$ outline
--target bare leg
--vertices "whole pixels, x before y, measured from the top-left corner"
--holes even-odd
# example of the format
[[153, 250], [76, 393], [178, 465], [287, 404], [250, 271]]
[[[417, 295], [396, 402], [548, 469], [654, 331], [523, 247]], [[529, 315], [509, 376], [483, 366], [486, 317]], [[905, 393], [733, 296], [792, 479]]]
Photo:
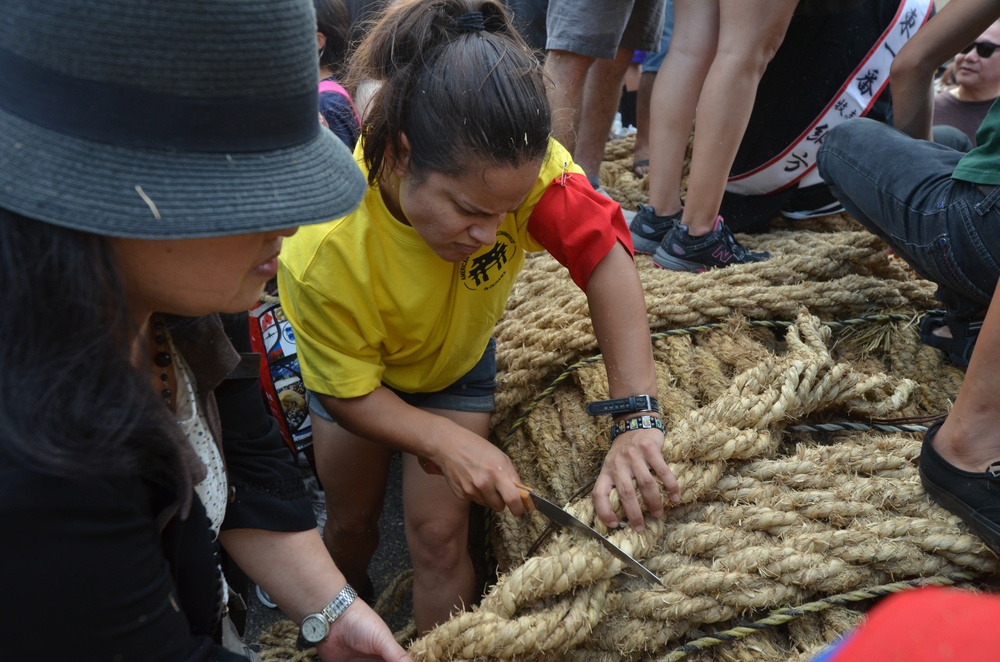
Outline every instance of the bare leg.
[[719, 31], [717, 52], [707, 75], [699, 98], [695, 122], [695, 136], [682, 224], [688, 226], [690, 236], [703, 236], [713, 230], [731, 167], [749, 121], [759, 81], [782, 41], [798, 0], [720, 0]]
[[572, 152], [575, 162], [583, 168], [589, 177], [594, 178], [598, 177], [605, 147], [616, 112], [619, 106], [625, 73], [631, 62], [634, 51], [630, 49], [619, 48], [615, 59], [597, 59], [588, 71], [585, 84], [580, 115], [577, 144]]
[[311, 418], [317, 474], [326, 496], [327, 519], [323, 533], [324, 541], [330, 554], [351, 585], [360, 591], [364, 588], [368, 566], [379, 542], [378, 522], [384, 501], [391, 450], [383, 445], [358, 437], [336, 424], [313, 414]]
[[[403, 492], [406, 534], [414, 571], [413, 598], [414, 619], [418, 632], [422, 633], [447, 620], [456, 609], [469, 606], [475, 598], [475, 572], [468, 550], [469, 501], [457, 499], [442, 476], [426, 474], [420, 467], [416, 458], [410, 455], [404, 455], [403, 476]], [[433, 413], [446, 417], [484, 437], [488, 436], [489, 414], [440, 410], [434, 409]]]
[[960, 469], [973, 472], [981, 472], [1000, 458], [1000, 433], [997, 428], [1000, 417], [1000, 403], [995, 395], [1000, 391], [1000, 307], [996, 293], [987, 313], [961, 387], [953, 407], [946, 420], [932, 440], [932, 445], [945, 461]]
[[[636, 101], [637, 124], [634, 144], [633, 163], [649, 160], [649, 140], [650, 110], [653, 85], [657, 75], [656, 72], [642, 72], [640, 79]], [[633, 172], [641, 178], [649, 172], [648, 162], [645, 166], [633, 166]]]
[[651, 116], [649, 132], [649, 155], [650, 161], [649, 200], [656, 213], [663, 216], [674, 214], [681, 209], [681, 186], [686, 152], [702, 87], [716, 50], [719, 10], [718, 0], [674, 0], [674, 30], [669, 49], [653, 84], [651, 106], [657, 109], [655, 116]]
[[548, 80], [548, 98], [552, 113], [552, 136], [572, 154], [576, 146], [580, 114], [583, 102], [584, 86], [588, 70], [594, 62], [594, 58], [566, 51], [552, 50], [547, 53], [544, 65], [544, 72]]

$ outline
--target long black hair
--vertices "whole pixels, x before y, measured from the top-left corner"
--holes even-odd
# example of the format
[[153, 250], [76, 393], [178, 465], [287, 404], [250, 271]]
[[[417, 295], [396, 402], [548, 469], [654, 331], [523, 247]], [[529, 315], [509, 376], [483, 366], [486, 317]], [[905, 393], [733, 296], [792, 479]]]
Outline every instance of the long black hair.
[[378, 82], [363, 129], [364, 151], [371, 185], [377, 182], [385, 166], [386, 147], [399, 154], [401, 133], [406, 135], [410, 145], [410, 166], [416, 177], [431, 171], [453, 176], [464, 172], [475, 159], [493, 165], [517, 166], [545, 156], [552, 125], [541, 67], [510, 21], [501, 3], [494, 0], [399, 0], [389, 5], [351, 57], [348, 80], [355, 84], [366, 79]]
[[343, 0], [312, 0], [317, 18], [317, 31], [323, 34], [325, 38], [325, 45], [319, 56], [319, 66], [328, 67], [334, 72], [335, 77], [339, 77], [342, 73], [343, 66], [348, 50], [349, 13]]
[[169, 412], [144, 376], [135, 371], [130, 360], [132, 341], [137, 330], [127, 311], [127, 297], [110, 244], [106, 238], [37, 221], [0, 209], [0, 281], [3, 285], [3, 308], [0, 312], [0, 462], [24, 465], [57, 476], [110, 476], [139, 473], [156, 484], [172, 486], [181, 495], [186, 479], [175, 438], [171, 437]]

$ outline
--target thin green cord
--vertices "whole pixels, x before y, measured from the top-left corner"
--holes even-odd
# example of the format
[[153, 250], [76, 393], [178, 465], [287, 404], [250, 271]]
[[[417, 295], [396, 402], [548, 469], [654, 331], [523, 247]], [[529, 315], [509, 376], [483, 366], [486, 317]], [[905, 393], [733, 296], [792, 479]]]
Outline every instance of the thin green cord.
[[842, 593], [798, 606], [773, 610], [764, 618], [745, 625], [736, 627], [693, 640], [676, 648], [656, 662], [677, 662], [691, 653], [699, 652], [723, 643], [739, 640], [751, 634], [782, 625], [805, 615], [819, 613], [836, 606], [840, 606], [927, 586], [947, 586], [974, 580], [974, 575], [962, 572], [957, 572], [950, 575], [896, 582], [879, 586]]
[[[549, 385], [532, 399], [512, 425], [500, 448], [505, 451], [513, 439], [514, 435], [540, 403], [553, 394], [557, 388], [575, 372], [581, 368], [602, 360], [603, 354], [597, 354], [567, 366]], [[911, 321], [913, 317], [902, 314], [876, 314], [843, 320], [821, 322], [824, 326], [839, 329], [870, 323], [881, 323]], [[690, 335], [700, 332], [719, 329], [729, 325], [725, 322], [717, 322], [678, 329], [674, 329], [650, 334], [653, 341], [668, 337]], [[792, 321], [774, 320], [748, 320], [746, 324], [753, 327], [774, 328], [786, 328], [792, 325]]]

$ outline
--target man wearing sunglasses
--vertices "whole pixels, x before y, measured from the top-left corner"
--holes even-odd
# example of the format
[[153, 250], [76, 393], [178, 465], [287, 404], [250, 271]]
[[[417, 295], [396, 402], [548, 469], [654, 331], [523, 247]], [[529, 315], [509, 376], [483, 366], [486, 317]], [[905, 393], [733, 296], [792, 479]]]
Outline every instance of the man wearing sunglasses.
[[996, 53], [1000, 45], [1000, 20], [992, 25], [974, 41], [961, 50], [955, 57], [954, 64], [948, 71], [956, 84], [938, 93], [934, 101], [934, 127], [943, 125], [954, 127], [964, 133], [969, 141], [969, 147], [976, 145], [976, 132], [993, 103], [1000, 95], [1000, 53]]

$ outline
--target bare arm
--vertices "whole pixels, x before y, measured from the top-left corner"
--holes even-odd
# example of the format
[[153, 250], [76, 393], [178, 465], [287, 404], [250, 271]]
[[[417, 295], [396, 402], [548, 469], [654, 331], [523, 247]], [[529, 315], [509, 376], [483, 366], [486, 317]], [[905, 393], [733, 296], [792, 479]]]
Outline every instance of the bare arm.
[[[633, 262], [624, 247], [617, 243], [593, 270], [586, 291], [596, 336], [605, 360], [611, 398], [618, 398], [642, 394], [657, 396], [656, 375], [642, 286]], [[657, 430], [640, 429], [619, 434], [607, 455], [593, 492], [595, 510], [602, 521], [611, 527], [618, 524], [609, 497], [612, 487], [617, 488], [625, 512], [632, 527], [640, 532], [644, 529], [642, 514], [633, 484], [634, 478], [651, 514], [656, 517], [662, 516], [664, 505], [656, 478], [664, 485], [673, 500], [679, 500], [679, 488], [676, 480], [663, 458], [663, 434]]]
[[[296, 532], [275, 532], [252, 529], [232, 529], [220, 533], [220, 542], [236, 563], [256, 582], [263, 586], [290, 619], [299, 624], [307, 614], [321, 611], [347, 583], [333, 561], [315, 530]], [[318, 645], [317, 650], [323, 662], [338, 662], [356, 658], [360, 655], [375, 655], [382, 659], [402, 662], [411, 659], [396, 642], [386, 624], [362, 600], [356, 600], [332, 625], [328, 639]]]
[[974, 40], [1000, 16], [1000, 0], [952, 0], [921, 28], [900, 50], [894, 59], [890, 71], [893, 106], [894, 126], [912, 137], [930, 140], [933, 115], [932, 81], [937, 68]]
[[407, 404], [387, 388], [380, 387], [371, 393], [357, 398], [341, 399], [326, 395], [319, 395], [320, 402], [343, 427], [360, 436], [431, 461], [441, 470], [451, 489], [459, 498], [472, 500], [499, 512], [507, 506], [516, 517], [524, 513], [524, 504], [521, 493], [515, 486], [521, 480], [511, 460], [506, 454], [487, 440], [446, 418]]

